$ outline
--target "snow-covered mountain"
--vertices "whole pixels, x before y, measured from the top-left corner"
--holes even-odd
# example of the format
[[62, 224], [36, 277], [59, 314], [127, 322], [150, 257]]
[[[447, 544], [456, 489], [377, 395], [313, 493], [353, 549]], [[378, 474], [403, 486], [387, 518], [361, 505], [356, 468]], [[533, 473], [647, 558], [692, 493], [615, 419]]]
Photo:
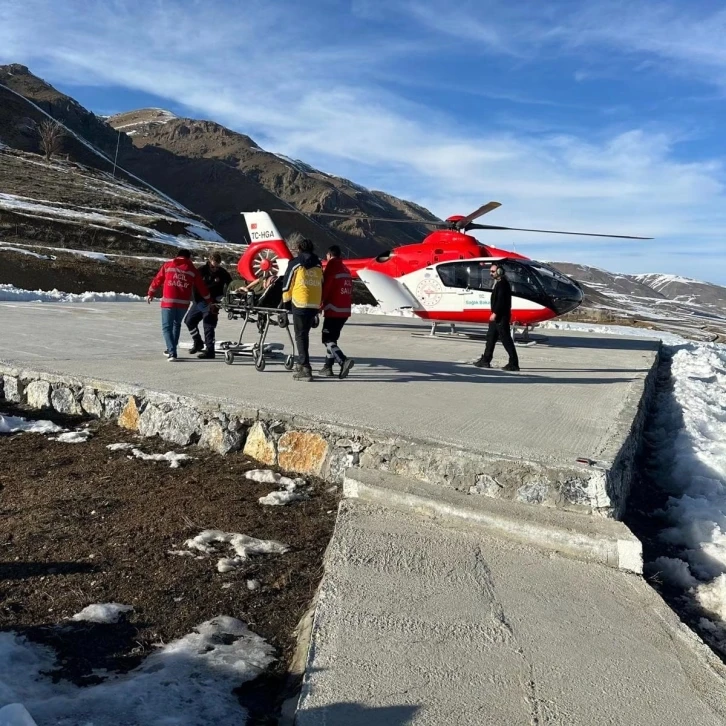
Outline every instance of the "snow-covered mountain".
[[676, 275], [653, 273], [636, 275], [632, 278], [651, 288], [665, 297], [672, 300], [693, 301], [702, 304], [712, 304], [726, 310], [726, 288], [721, 286]]
[[614, 322], [674, 332], [698, 340], [726, 340], [726, 287], [673, 275], [655, 274], [628, 275], [614, 273], [580, 264], [557, 262], [552, 264], [566, 274], [579, 282], [585, 291], [584, 304], [570, 315], [572, 319], [596, 322]]

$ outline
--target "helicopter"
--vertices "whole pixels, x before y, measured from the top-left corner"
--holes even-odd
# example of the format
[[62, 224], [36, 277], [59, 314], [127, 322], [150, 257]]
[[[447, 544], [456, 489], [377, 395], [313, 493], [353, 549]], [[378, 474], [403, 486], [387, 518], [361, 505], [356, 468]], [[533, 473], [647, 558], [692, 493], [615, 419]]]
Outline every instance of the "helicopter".
[[[500, 202], [490, 201], [466, 216], [456, 215], [441, 221], [392, 219], [335, 213], [303, 213], [293, 208], [271, 210], [277, 213], [293, 213], [311, 216], [418, 224], [436, 228], [420, 243], [400, 246], [369, 258], [346, 259], [345, 263], [353, 277], [363, 281], [384, 313], [396, 309], [410, 309], [415, 315], [432, 323], [431, 335], [438, 335], [437, 324], [451, 324], [451, 334], [456, 336], [454, 324], [487, 324], [491, 315], [490, 300], [494, 282], [490, 274], [490, 266], [495, 263], [504, 268], [512, 289], [512, 326], [523, 328], [525, 339], [532, 326], [575, 310], [583, 302], [583, 292], [578, 283], [551, 266], [515, 252], [484, 244], [468, 233], [475, 230], [511, 231], [644, 240], [653, 238], [636, 236], [506, 227], [473, 222], [500, 207]], [[251, 243], [238, 262], [238, 271], [243, 278], [249, 281], [267, 274], [284, 274], [288, 261], [294, 257], [266, 211], [243, 213], [248, 227]]]

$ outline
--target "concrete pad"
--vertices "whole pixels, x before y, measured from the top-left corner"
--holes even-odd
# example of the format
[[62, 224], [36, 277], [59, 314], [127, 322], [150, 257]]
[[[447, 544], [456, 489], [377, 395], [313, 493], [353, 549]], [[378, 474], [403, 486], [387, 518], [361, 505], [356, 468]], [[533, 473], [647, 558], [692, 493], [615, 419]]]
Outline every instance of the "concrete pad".
[[623, 570], [641, 574], [643, 569], [642, 544], [623, 523], [611, 519], [584, 517], [580, 514], [548, 508], [528, 506], [475, 494], [465, 494], [380, 471], [358, 469], [347, 472], [344, 481], [344, 496], [432, 517], [449, 526], [460, 526], [510, 538], [549, 550]]
[[553, 726], [722, 726], [726, 718], [726, 687], [723, 664], [686, 628], [642, 579], [610, 568], [551, 555], [506, 541], [444, 528], [427, 519], [357, 501], [343, 501], [327, 558], [305, 680], [296, 721], [297, 726], [430, 726], [544, 725]]
[[[357, 364], [348, 380], [320, 379], [312, 385], [294, 381], [281, 365], [270, 364], [263, 373], [255, 371], [249, 358], [229, 367], [221, 361], [201, 361], [181, 354], [183, 362], [170, 366], [163, 356], [159, 308], [141, 303], [70, 304], [0, 303], [5, 344], [0, 358], [14, 367], [136, 386], [151, 391], [193, 396], [202, 400], [226, 402], [262, 412], [260, 418], [274, 421], [276, 417], [344, 426], [378, 441], [384, 436], [401, 449], [397, 464], [387, 449], [373, 453], [365, 466], [389, 466], [398, 472], [453, 487], [471, 484], [478, 474], [489, 471], [482, 458], [496, 458], [506, 484], [503, 497], [579, 506], [617, 514], [628, 490], [629, 461], [619, 461], [632, 436], [659, 344], [652, 340], [548, 331], [549, 342], [520, 350], [523, 373], [476, 369], [468, 363], [482, 352], [481, 342], [412, 338], [411, 331], [427, 329], [422, 321], [358, 315], [344, 329], [341, 345]], [[221, 317], [217, 340], [237, 338], [241, 324]], [[312, 349], [320, 365], [323, 348], [314, 333]], [[581, 456], [597, 463], [590, 472], [574, 461]], [[288, 342], [277, 328], [270, 337], [271, 342]], [[524, 473], [515, 467], [521, 462], [536, 463]], [[558, 483], [544, 494], [548, 480]], [[421, 448], [437, 446], [424, 457]], [[455, 462], [465, 469], [460, 477]], [[516, 470], [504, 472], [513, 462]]]
[[[172, 369], [164, 358], [158, 307], [141, 304], [110, 303], [89, 305], [61, 304], [2, 303], [0, 309], [5, 343], [0, 357], [11, 364], [138, 385], [154, 390], [236, 400], [254, 406], [370, 428], [475, 450], [485, 449], [513, 457], [569, 463], [581, 455], [598, 461], [610, 442], [612, 428], [631, 388], [652, 367], [658, 342], [621, 338], [604, 341], [592, 335], [571, 335], [549, 330], [551, 345], [521, 349], [522, 374], [478, 370], [463, 362], [480, 354], [482, 343], [423, 340], [409, 335], [419, 324], [378, 316], [357, 316], [345, 329], [340, 344], [357, 362], [349, 381], [323, 380], [307, 386], [292, 381], [280, 364], [258, 374], [248, 362], [232, 366], [190, 358]], [[239, 333], [240, 323], [220, 320], [218, 340], [229, 339]], [[322, 363], [323, 346], [315, 340], [311, 348]], [[277, 330], [270, 340], [286, 341]]]

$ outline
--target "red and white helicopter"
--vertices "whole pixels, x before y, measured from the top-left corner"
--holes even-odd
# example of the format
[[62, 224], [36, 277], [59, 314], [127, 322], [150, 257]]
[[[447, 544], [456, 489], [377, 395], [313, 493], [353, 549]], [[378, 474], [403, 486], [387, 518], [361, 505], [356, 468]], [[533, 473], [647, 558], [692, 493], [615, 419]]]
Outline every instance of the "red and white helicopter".
[[[519, 254], [483, 244], [467, 232], [478, 230], [518, 231], [630, 239], [652, 239], [645, 237], [516, 228], [478, 224], [474, 220], [500, 207], [499, 202], [489, 202], [467, 216], [451, 216], [444, 222], [379, 218], [330, 213], [311, 213], [306, 215], [427, 225], [437, 228], [420, 243], [401, 246], [373, 257], [345, 261], [353, 276], [364, 282], [384, 312], [407, 308], [420, 317], [433, 322], [431, 334], [436, 334], [437, 323], [454, 323], [484, 324], [489, 322], [491, 293], [494, 282], [490, 275], [490, 266], [496, 262], [504, 267], [512, 288], [512, 325], [524, 328], [525, 336], [531, 326], [575, 310], [583, 301], [583, 291], [576, 282], [552, 267]], [[238, 262], [238, 271], [243, 278], [250, 281], [267, 273], [282, 274], [293, 256], [267, 212], [258, 211], [244, 214], [251, 242]], [[273, 212], [305, 214], [293, 209], [278, 209]]]

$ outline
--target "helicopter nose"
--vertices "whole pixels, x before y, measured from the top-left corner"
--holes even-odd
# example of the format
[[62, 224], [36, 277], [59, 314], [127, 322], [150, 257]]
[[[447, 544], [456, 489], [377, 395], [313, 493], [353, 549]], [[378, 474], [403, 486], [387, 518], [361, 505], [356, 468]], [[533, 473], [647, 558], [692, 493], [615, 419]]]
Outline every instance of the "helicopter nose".
[[541, 263], [536, 263], [532, 266], [537, 268], [538, 273], [537, 277], [549, 302], [548, 307], [552, 308], [558, 316], [576, 309], [582, 303], [584, 295], [582, 289], [578, 283], [554, 268]]
[[576, 281], [566, 278], [566, 283], [562, 279], [557, 296], [553, 296], [553, 300], [555, 307], [555, 311], [560, 315], [570, 312], [578, 307], [582, 302], [584, 298], [584, 294], [582, 289]]

